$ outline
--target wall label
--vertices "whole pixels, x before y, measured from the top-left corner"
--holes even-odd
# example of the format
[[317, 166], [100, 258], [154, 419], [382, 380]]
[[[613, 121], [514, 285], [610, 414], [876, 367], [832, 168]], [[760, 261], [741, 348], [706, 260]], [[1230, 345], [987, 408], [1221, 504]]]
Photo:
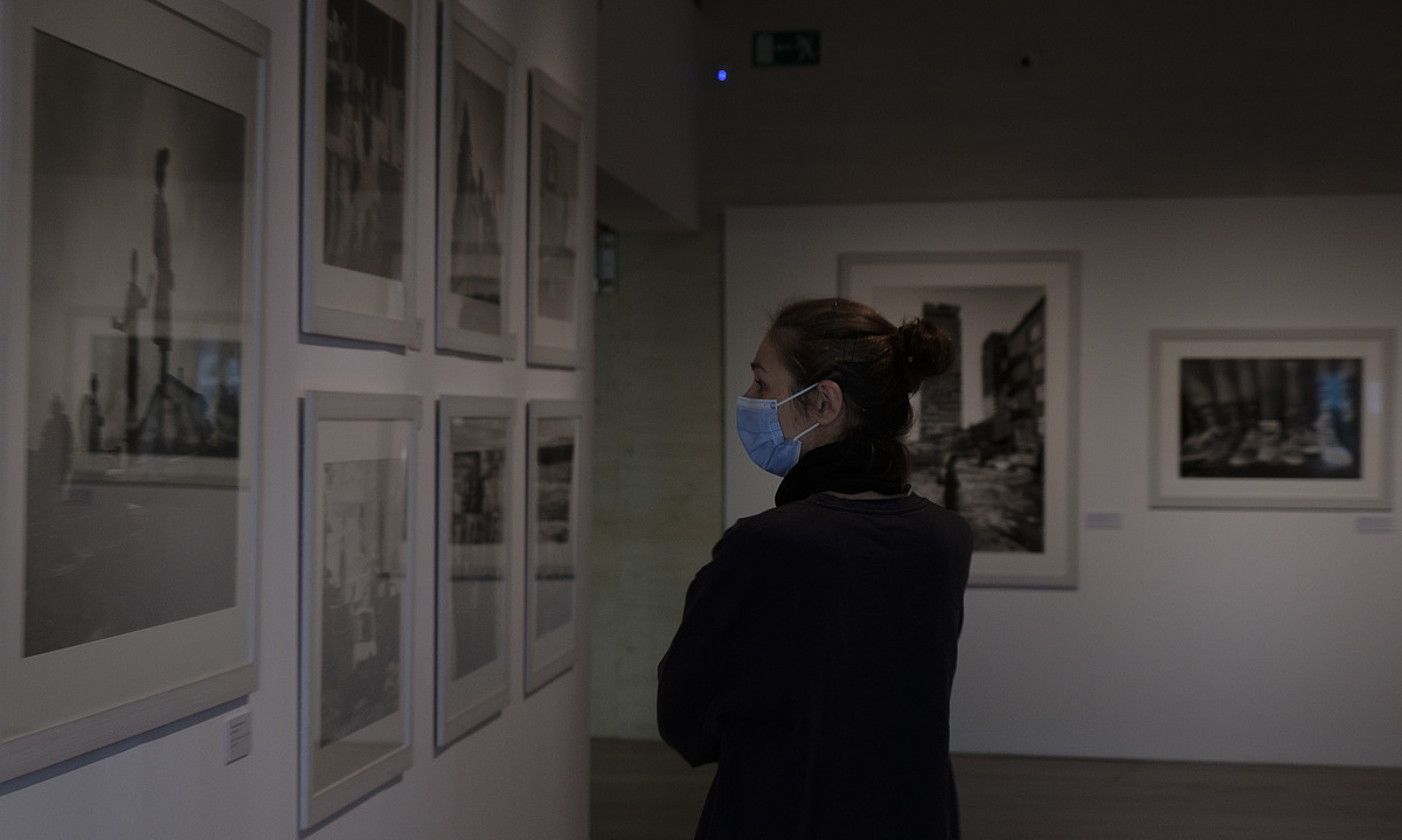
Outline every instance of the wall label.
[[1123, 517], [1121, 513], [1115, 512], [1097, 512], [1085, 514], [1085, 527], [1090, 530], [1119, 531], [1123, 529]]

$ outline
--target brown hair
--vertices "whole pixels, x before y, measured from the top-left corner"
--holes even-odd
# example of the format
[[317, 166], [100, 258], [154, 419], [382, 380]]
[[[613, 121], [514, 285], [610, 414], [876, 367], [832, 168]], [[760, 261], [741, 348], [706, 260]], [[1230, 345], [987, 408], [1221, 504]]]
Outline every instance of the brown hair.
[[909, 399], [924, 379], [945, 373], [954, 361], [955, 349], [949, 336], [934, 324], [922, 319], [907, 320], [898, 327], [867, 305], [842, 298], [800, 300], [786, 305], [772, 319], [768, 336], [781, 355], [797, 389], [827, 378], [841, 387], [849, 419], [848, 436], [860, 436], [878, 444], [893, 445], [893, 452], [903, 463], [908, 460], [902, 440], [914, 420]]

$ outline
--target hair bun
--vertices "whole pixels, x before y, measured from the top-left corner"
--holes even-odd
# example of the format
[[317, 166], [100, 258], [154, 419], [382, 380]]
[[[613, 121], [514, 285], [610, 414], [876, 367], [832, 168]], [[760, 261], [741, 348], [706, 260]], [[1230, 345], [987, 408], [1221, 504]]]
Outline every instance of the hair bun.
[[951, 367], [955, 357], [955, 348], [949, 335], [932, 322], [922, 319], [911, 319], [900, 325], [894, 335], [895, 350], [897, 354], [897, 367], [905, 370], [908, 392], [914, 392], [925, 379], [943, 374]]

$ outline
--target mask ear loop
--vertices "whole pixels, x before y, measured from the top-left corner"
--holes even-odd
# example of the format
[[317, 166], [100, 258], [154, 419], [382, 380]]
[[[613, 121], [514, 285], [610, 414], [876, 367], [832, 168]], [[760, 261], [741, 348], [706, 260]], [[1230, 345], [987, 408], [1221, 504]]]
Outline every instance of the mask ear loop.
[[[819, 382], [814, 382], [802, 390], [798, 391], [776, 404], [776, 408], [786, 403], [795, 399], [805, 393], [814, 389], [818, 386]], [[791, 439], [797, 441], [821, 425], [815, 422], [809, 427], [801, 432]]]
[[805, 393], [812, 390], [818, 386], [819, 382], [814, 382], [814, 383], [792, 394], [788, 397], [776, 403], [776, 407], [780, 406], [795, 399]]

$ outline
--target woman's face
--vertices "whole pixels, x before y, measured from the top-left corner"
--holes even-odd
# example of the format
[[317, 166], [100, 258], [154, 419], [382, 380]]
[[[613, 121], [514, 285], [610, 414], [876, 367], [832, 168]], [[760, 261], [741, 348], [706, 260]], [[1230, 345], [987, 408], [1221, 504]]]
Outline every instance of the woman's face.
[[[749, 388], [744, 392], [744, 397], [782, 401], [794, 392], [795, 384], [775, 345], [767, 335], [760, 344], [751, 363], [752, 377]], [[779, 406], [780, 425], [786, 438], [792, 438], [807, 427], [800, 399]]]

